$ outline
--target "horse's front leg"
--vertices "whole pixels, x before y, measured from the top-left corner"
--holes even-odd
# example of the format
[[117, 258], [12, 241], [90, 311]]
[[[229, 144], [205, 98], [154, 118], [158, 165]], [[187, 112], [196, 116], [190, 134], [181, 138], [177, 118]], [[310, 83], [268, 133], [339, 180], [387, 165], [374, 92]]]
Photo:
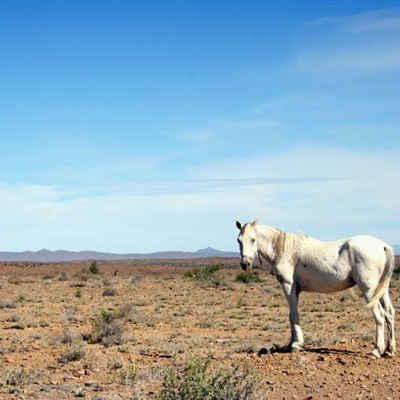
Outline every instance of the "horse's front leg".
[[287, 350], [291, 352], [299, 351], [303, 348], [304, 340], [302, 330], [300, 326], [299, 320], [298, 303], [299, 294], [296, 290], [295, 284], [285, 283], [281, 283], [284, 293], [288, 302], [289, 308], [289, 315], [291, 327], [291, 338], [289, 343], [287, 346]]

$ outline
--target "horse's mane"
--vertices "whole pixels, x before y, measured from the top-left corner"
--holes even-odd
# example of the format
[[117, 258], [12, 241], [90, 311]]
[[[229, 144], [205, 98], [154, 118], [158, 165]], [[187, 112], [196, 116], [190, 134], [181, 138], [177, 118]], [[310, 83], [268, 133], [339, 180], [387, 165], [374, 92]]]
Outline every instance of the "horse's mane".
[[276, 255], [277, 259], [279, 259], [283, 256], [289, 252], [294, 252], [305, 239], [309, 238], [309, 236], [305, 234], [299, 233], [300, 234], [287, 233], [281, 230], [271, 227], [267, 227], [269, 232], [268, 231], [269, 240], [274, 251]]

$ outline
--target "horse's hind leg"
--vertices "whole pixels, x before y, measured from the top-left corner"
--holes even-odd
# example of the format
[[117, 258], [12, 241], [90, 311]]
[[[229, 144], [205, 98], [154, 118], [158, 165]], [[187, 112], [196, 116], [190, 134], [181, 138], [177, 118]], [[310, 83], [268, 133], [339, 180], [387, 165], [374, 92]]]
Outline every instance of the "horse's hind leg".
[[[383, 304], [388, 305], [389, 303], [391, 307], [391, 305], [389, 297], [385, 292], [381, 299], [374, 304], [372, 308], [373, 315], [376, 323], [376, 341], [375, 346], [372, 353], [375, 357], [379, 357], [385, 353], [385, 339], [384, 334], [385, 318], [387, 322], [390, 318], [390, 314], [385, 311]], [[373, 291], [370, 286], [365, 283], [365, 280], [358, 280], [357, 282], [358, 286], [363, 294], [367, 304], [369, 304]], [[393, 324], [390, 325], [393, 327]]]
[[379, 357], [384, 354], [385, 350], [384, 332], [385, 312], [380, 302], [377, 302], [373, 307], [372, 311], [373, 313], [376, 324], [376, 342], [375, 347], [372, 352], [373, 356]]
[[387, 347], [385, 353], [389, 357], [394, 356], [396, 351], [395, 338], [395, 331], [394, 326], [395, 320], [394, 315], [395, 317], [395, 311], [392, 305], [389, 295], [388, 291], [386, 291], [380, 300], [380, 304], [381, 304], [384, 311], [385, 318], [387, 325], [388, 333], [387, 331], [388, 337]]

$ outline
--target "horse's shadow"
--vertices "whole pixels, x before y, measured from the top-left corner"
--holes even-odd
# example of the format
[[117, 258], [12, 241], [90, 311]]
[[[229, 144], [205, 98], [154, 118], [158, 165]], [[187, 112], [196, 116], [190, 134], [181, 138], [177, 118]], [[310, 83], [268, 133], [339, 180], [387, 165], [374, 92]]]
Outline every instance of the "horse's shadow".
[[[309, 353], [314, 353], [324, 355], [331, 355], [329, 354], [338, 355], [354, 355], [357, 353], [354, 351], [344, 349], [340, 349], [321, 347], [313, 348], [306, 347], [296, 352]], [[257, 356], [262, 356], [267, 354], [286, 353], [292, 353], [286, 346], [275, 345], [269, 349], [265, 348], [260, 349]]]
[[360, 354], [355, 351], [343, 349], [328, 348], [324, 348], [323, 347], [319, 348], [306, 348], [305, 351], [319, 354], [327, 355], [332, 354], [351, 355]]

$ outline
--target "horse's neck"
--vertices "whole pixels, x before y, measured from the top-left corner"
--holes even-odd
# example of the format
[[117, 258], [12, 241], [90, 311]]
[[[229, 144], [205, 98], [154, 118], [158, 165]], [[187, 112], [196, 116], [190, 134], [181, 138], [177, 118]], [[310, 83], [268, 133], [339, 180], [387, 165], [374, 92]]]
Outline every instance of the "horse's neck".
[[259, 225], [257, 226], [258, 246], [258, 251], [260, 255], [266, 259], [268, 263], [272, 266], [276, 264], [280, 258], [282, 253], [282, 243], [284, 239], [285, 233], [277, 229], [271, 227]]

